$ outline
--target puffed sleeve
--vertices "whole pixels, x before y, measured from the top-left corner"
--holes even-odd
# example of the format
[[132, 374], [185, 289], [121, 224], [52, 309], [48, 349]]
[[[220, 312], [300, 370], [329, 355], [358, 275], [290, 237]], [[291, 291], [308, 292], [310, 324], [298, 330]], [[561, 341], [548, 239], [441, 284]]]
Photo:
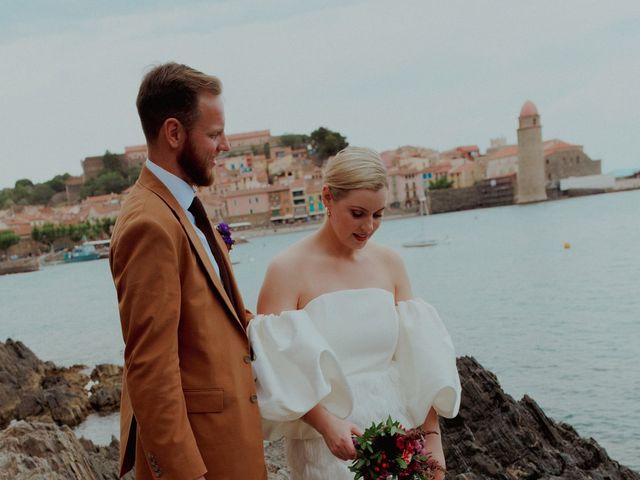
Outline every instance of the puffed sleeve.
[[312, 438], [320, 435], [300, 418], [315, 406], [321, 404], [337, 417], [345, 418], [350, 414], [353, 407], [353, 399], [351, 391], [334, 352], [325, 339], [319, 332], [306, 312], [301, 310], [283, 312], [279, 315], [256, 315], [249, 324], [249, 337], [256, 356], [253, 366], [256, 379], [258, 400], [263, 421], [263, 433], [265, 438], [272, 440], [285, 436], [289, 438]]
[[420, 299], [398, 302], [397, 308], [399, 320], [399, 336], [395, 359], [398, 363], [402, 386], [406, 393], [408, 415], [415, 425], [422, 424], [428, 412], [429, 407], [433, 406], [437, 413], [441, 416], [452, 418], [456, 416], [460, 405], [461, 387], [456, 364], [456, 356], [452, 341], [435, 308]]

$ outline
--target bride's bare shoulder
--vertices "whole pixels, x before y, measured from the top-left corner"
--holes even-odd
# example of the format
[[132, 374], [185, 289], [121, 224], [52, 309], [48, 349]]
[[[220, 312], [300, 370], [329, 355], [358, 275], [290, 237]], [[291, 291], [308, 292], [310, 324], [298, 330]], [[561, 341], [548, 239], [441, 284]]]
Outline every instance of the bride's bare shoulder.
[[273, 257], [269, 265], [268, 270], [278, 275], [288, 275], [294, 271], [299, 271], [300, 267], [313, 249], [309, 243], [307, 237], [294, 243]]
[[298, 309], [298, 300], [303, 277], [302, 266], [306, 264], [304, 256], [305, 247], [304, 241], [300, 241], [284, 250], [273, 258], [268, 266], [258, 300], [258, 313], [279, 313], [285, 310]]
[[387, 246], [383, 245], [377, 243], [372, 241], [368, 246], [371, 254], [385, 264], [386, 267], [392, 268], [395, 270], [404, 268], [404, 263], [399, 253], [395, 250]]
[[395, 287], [396, 297], [396, 301], [405, 300], [412, 298], [412, 292], [405, 264], [400, 254], [395, 250], [389, 247], [374, 243], [371, 243], [372, 253], [381, 264], [381, 266], [390, 276]]

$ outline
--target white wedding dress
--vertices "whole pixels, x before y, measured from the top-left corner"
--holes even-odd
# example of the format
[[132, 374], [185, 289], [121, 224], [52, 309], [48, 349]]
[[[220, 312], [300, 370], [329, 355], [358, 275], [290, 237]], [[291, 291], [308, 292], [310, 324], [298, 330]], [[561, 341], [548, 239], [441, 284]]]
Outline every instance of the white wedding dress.
[[431, 405], [442, 416], [450, 418], [457, 414], [460, 401], [460, 384], [455, 362], [455, 352], [449, 335], [434, 308], [422, 300], [413, 300], [395, 303], [393, 294], [379, 287], [331, 292], [316, 297], [301, 310], [283, 312], [279, 315], [257, 315], [249, 324], [249, 336], [256, 355], [254, 370], [265, 438], [271, 440], [285, 437], [287, 459], [292, 480], [351, 480], [355, 475], [348, 470], [349, 463], [332, 456], [321, 435], [299, 418], [319, 403], [337, 416], [348, 419], [363, 429], [390, 416], [410, 429], [422, 424]]

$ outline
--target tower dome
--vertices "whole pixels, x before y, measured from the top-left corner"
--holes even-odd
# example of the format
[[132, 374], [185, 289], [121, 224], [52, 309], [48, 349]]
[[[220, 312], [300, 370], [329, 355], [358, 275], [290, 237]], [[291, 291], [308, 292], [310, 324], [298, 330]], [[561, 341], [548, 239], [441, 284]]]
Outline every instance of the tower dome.
[[527, 100], [521, 108], [520, 117], [539, 115], [537, 108], [533, 102], [529, 100]]

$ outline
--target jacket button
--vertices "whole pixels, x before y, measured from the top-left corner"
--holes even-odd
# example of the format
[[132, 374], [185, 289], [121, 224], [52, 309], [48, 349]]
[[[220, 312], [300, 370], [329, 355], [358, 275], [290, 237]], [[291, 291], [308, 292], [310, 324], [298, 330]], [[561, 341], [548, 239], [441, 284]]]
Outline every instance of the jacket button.
[[258, 399], [257, 395], [256, 394], [252, 394], [249, 398], [250, 402], [252, 403], [256, 403]]
[[246, 355], [243, 357], [243, 361], [248, 364], [250, 364], [252, 361], [252, 359], [250, 355]]

